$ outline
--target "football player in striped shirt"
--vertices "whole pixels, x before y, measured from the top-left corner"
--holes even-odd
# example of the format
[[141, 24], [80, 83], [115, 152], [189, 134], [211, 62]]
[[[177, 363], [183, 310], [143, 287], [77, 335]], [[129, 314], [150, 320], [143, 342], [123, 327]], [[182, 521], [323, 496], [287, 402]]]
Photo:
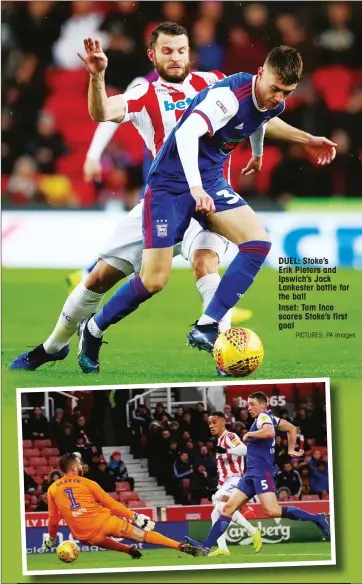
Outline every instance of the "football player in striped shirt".
[[[218, 439], [216, 450], [217, 469], [219, 478], [218, 488], [212, 499], [214, 505], [214, 509], [211, 516], [213, 525], [222, 514], [226, 503], [229, 499], [236, 488], [240, 479], [244, 474], [244, 458], [247, 452], [247, 448], [236, 434], [226, 429], [226, 417], [224, 413], [220, 411], [215, 411], [210, 414], [209, 421], [210, 433]], [[232, 521], [247, 531], [250, 537], [256, 552], [259, 552], [262, 546], [262, 542], [260, 530], [255, 528], [237, 509], [232, 516]], [[231, 555], [226, 543], [226, 532], [217, 541], [218, 548], [213, 552], [208, 553], [211, 556], [224, 555]]]

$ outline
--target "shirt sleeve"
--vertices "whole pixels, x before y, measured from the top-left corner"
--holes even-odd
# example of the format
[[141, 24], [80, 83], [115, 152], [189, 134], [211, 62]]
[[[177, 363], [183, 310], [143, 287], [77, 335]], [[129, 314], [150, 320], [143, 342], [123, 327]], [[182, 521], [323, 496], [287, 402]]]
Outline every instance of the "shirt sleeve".
[[105, 492], [96, 482], [90, 481], [90, 488], [94, 497], [94, 499], [104, 507], [109, 509], [118, 517], [127, 519], [132, 520], [134, 516], [134, 512], [129, 509], [122, 504], [118, 502]]
[[196, 106], [192, 113], [200, 115], [207, 123], [209, 135], [212, 135], [218, 130], [225, 126], [236, 114], [238, 112], [239, 104], [237, 99], [230, 89], [229, 87], [216, 87], [210, 89], [203, 101]]
[[227, 448], [233, 448], [238, 446], [242, 443], [240, 439], [236, 434], [232, 433], [228, 433], [226, 436], [225, 443]]
[[60, 517], [56, 504], [52, 495], [48, 489], [48, 527], [49, 535], [52, 539], [56, 539], [57, 533]]
[[268, 414], [264, 412], [259, 415], [257, 421], [257, 426], [258, 430], [263, 428], [262, 427], [266, 424], [271, 425], [273, 425], [272, 419], [271, 418]]
[[136, 122], [138, 113], [139, 115], [145, 106], [145, 97], [149, 89], [150, 85], [147, 81], [146, 83], [141, 83], [133, 87], [125, 92], [121, 96], [125, 103], [126, 109], [125, 115], [121, 123], [124, 123], [128, 121]]

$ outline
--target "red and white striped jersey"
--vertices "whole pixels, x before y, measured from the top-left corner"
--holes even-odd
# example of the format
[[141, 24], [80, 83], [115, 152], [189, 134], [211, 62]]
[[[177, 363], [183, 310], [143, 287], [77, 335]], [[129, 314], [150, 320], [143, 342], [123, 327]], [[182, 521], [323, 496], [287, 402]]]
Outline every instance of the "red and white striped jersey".
[[[222, 486], [226, 479], [235, 476], [242, 476], [244, 473], [244, 457], [231, 454], [217, 454], [216, 455], [218, 475], [219, 475], [219, 485]], [[218, 439], [218, 445], [226, 449], [237, 447], [242, 443], [239, 437], [235, 434], [226, 430]]]
[[139, 132], [152, 156], [154, 157], [189, 105], [193, 97], [203, 89], [214, 84], [219, 80], [225, 78], [224, 74], [218, 71], [190, 73], [182, 83], [169, 83], [158, 79], [153, 82], [140, 83], [124, 93], [122, 97], [126, 104], [126, 115], [122, 122], [131, 121]]

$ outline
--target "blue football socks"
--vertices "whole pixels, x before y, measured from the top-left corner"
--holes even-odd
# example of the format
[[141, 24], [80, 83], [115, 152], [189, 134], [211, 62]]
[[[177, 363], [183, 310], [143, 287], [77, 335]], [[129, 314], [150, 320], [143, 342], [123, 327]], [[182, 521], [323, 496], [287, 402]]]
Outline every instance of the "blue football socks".
[[227, 529], [231, 521], [231, 517], [225, 515], [221, 515], [214, 524], [210, 530], [209, 534], [203, 543], [204, 547], [211, 549], [214, 544], [216, 543], [219, 538]]
[[309, 513], [303, 510], [296, 507], [290, 506], [282, 507], [282, 517], [287, 518], [294, 520], [311, 521], [317, 523], [321, 520], [319, 515]]
[[205, 315], [219, 322], [230, 308], [234, 306], [242, 295], [246, 292], [253, 282], [271, 248], [271, 243], [266, 241], [261, 241], [255, 240], [239, 245], [239, 252], [230, 265], [222, 278], [213, 298], [205, 311]]
[[104, 331], [111, 325], [116, 323], [126, 316], [135, 311], [141, 303], [145, 301], [152, 296], [152, 295], [143, 284], [139, 275], [138, 275], [129, 280], [118, 289], [104, 306], [95, 314], [94, 319], [98, 327], [103, 331]]

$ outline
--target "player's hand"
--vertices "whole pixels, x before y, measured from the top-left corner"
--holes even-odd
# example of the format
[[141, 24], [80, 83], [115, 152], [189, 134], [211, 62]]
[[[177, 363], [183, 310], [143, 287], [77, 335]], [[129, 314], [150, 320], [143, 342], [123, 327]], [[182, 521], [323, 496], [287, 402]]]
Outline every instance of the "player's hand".
[[151, 518], [143, 514], [139, 514], [135, 513], [134, 516], [134, 521], [138, 527], [142, 528], [146, 531], [150, 531], [154, 530], [155, 526], [155, 522], [152, 521]]
[[303, 456], [304, 454], [304, 450], [297, 451], [293, 450], [289, 450], [291, 451], [288, 451], [289, 456], [293, 457], [297, 457], [298, 458]]
[[203, 212], [207, 215], [211, 215], [211, 214], [215, 213], [215, 205], [213, 199], [201, 186], [197, 186], [190, 189], [191, 194], [196, 202], [196, 211]]
[[93, 181], [101, 181], [102, 172], [101, 167], [101, 162], [97, 161], [86, 159], [83, 168], [83, 174], [85, 182], [89, 183]]
[[54, 545], [56, 540], [52, 538], [51, 538], [49, 534], [45, 535], [44, 539], [41, 550], [42, 549], [45, 551], [49, 551]]
[[318, 137], [311, 135], [308, 143], [303, 146], [308, 155], [317, 160], [317, 164], [322, 165], [326, 165], [331, 163], [334, 159], [336, 155], [336, 148], [337, 144], [324, 137]]
[[249, 161], [246, 167], [242, 169], [241, 174], [247, 176], [248, 176], [255, 173], [260, 171], [262, 167], [262, 156], [258, 157], [256, 156], [252, 156], [252, 157]]
[[221, 446], [216, 446], [216, 452], [219, 454], [226, 454], [227, 452], [227, 450]]
[[100, 73], [106, 69], [108, 63], [108, 59], [101, 47], [99, 40], [93, 40], [91, 37], [84, 39], [84, 43], [85, 55], [78, 52], [77, 54], [84, 63], [87, 69], [91, 75], [96, 75]]
[[243, 438], [243, 442], [246, 444], [251, 436], [250, 437], [250, 432], [247, 432], [244, 436]]

